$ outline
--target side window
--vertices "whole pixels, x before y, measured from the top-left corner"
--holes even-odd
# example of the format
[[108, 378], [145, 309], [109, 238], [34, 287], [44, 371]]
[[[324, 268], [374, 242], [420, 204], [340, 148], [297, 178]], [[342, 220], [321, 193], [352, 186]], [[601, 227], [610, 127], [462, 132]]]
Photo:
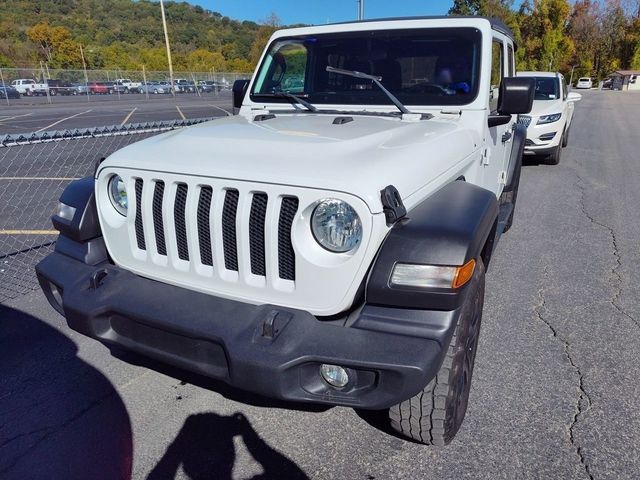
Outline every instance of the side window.
[[512, 45], [508, 45], [508, 76], [512, 78], [515, 74], [514, 57], [514, 52], [513, 47]]
[[265, 61], [267, 66], [261, 74], [256, 83], [257, 87], [255, 91], [261, 93], [270, 93], [280, 91], [285, 91], [295, 93], [299, 93], [304, 92], [305, 84], [305, 74], [307, 66], [307, 50], [305, 46], [298, 42], [284, 41], [274, 47]]
[[491, 112], [495, 112], [497, 109], [500, 83], [504, 75], [503, 68], [503, 56], [504, 54], [502, 41], [494, 40], [492, 47], [492, 56], [491, 79], [489, 102], [489, 107]]

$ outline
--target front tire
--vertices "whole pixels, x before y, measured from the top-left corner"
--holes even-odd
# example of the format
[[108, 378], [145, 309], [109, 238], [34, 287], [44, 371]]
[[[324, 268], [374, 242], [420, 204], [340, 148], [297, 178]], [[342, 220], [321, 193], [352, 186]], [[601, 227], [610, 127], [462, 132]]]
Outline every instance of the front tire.
[[473, 277], [468, 287], [469, 291], [444, 360], [435, 378], [417, 395], [389, 409], [389, 417], [392, 428], [402, 435], [423, 444], [444, 446], [450, 443], [462, 425], [466, 412], [477, 348], [484, 300], [485, 280], [485, 269], [482, 261], [479, 257]]
[[560, 163], [563, 145], [564, 139], [564, 135], [563, 133], [563, 137], [558, 145], [551, 155], [548, 156], [545, 163], [549, 165], [557, 165]]

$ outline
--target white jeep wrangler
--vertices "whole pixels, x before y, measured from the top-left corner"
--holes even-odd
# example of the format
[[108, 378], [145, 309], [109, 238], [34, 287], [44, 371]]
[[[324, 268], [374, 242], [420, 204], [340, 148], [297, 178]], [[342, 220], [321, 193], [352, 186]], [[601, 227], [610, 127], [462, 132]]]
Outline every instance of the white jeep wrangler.
[[485, 273], [497, 240], [512, 224], [526, 129], [515, 123], [516, 116], [532, 109], [534, 80], [515, 77], [513, 36], [503, 24], [479, 17], [382, 20], [282, 30], [273, 35], [251, 81], [236, 81], [233, 100], [240, 114], [157, 136], [123, 148], [97, 165], [94, 177], [71, 183], [61, 195], [59, 212], [51, 219], [60, 233], [55, 250], [36, 267], [42, 288], [53, 307], [65, 316], [70, 327], [99, 341], [223, 381], [242, 390], [279, 399], [388, 411], [392, 428], [425, 444], [446, 444], [455, 436], [465, 415], [483, 308]]

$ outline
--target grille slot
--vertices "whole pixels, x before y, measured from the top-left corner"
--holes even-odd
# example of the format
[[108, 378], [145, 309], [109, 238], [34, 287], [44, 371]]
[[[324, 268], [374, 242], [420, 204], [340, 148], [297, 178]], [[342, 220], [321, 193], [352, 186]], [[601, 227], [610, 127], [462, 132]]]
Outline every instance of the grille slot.
[[136, 207], [135, 220], [135, 227], [137, 244], [138, 248], [142, 250], [146, 250], [146, 245], [144, 235], [144, 231], [142, 213], [142, 200], [143, 180], [139, 178], [135, 180]]
[[225, 268], [228, 270], [238, 271], [237, 237], [236, 236], [236, 219], [239, 194], [238, 190], [231, 189], [226, 191], [222, 215], [222, 223], [223, 245]]
[[520, 115], [519, 115], [517, 120], [517, 124], [518, 123], [526, 127], [528, 127], [530, 124], [532, 119], [530, 116]]
[[266, 276], [265, 257], [265, 223], [268, 198], [267, 194], [263, 193], [257, 193], [253, 195], [249, 221], [249, 232], [250, 236], [249, 240], [250, 254], [251, 272], [255, 275]]
[[298, 209], [298, 198], [292, 197], [284, 197], [282, 201], [279, 218], [278, 229], [278, 255], [279, 277], [286, 280], [295, 280], [295, 254], [291, 240], [291, 233], [293, 220]]
[[174, 208], [174, 215], [176, 231], [176, 238], [179, 258], [183, 260], [189, 260], [189, 255], [187, 239], [186, 224], [186, 203], [188, 188], [186, 184], [180, 183], [177, 187]]
[[212, 188], [208, 186], [204, 186], [200, 191], [197, 214], [197, 220], [198, 236], [200, 251], [201, 263], [209, 266], [213, 266], [212, 245], [210, 230], [210, 210], [213, 192]]
[[153, 210], [153, 220], [155, 236], [158, 254], [166, 256], [167, 254], [164, 230], [164, 224], [162, 210], [162, 206], [165, 183], [159, 180], [155, 185], [153, 199], [152, 212]]

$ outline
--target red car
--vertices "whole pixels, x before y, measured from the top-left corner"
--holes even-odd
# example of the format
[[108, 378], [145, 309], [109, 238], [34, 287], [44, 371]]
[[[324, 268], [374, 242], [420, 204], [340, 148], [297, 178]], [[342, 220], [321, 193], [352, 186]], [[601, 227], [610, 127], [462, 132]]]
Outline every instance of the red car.
[[109, 93], [108, 87], [103, 83], [101, 82], [90, 82], [88, 85], [89, 93], [93, 95], [98, 94], [105, 94]]

